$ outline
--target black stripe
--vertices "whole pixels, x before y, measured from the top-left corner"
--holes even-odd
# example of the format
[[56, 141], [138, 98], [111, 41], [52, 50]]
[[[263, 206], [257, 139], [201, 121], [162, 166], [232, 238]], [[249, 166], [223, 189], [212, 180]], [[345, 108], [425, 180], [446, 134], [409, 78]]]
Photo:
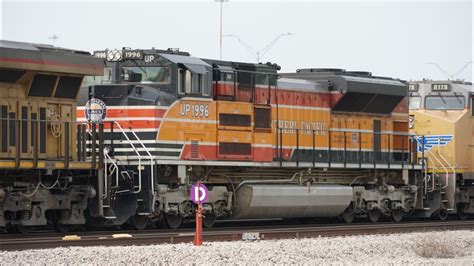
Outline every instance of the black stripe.
[[[183, 145], [181, 144], [174, 144], [154, 143], [144, 143], [145, 147], [148, 148], [163, 148], [178, 149], [182, 149]], [[120, 143], [119, 141], [114, 141], [114, 145], [113, 143], [114, 148], [131, 148], [131, 145], [125, 142]], [[133, 145], [137, 148], [142, 148], [141, 144], [137, 143], [133, 143]], [[103, 145], [107, 146], [110, 146], [110, 143], [107, 142]], [[88, 142], [87, 147], [90, 148], [91, 146], [90, 142], [89, 144]]]
[[[115, 129], [114, 128], [114, 133], [108, 132], [104, 132], [104, 140], [108, 140], [112, 138], [115, 140], [119, 140], [122, 139], [126, 140], [125, 136], [124, 136], [123, 132], [116, 132], [119, 130]], [[141, 140], [155, 140], [156, 138], [157, 132], [135, 132], [135, 133], [138, 137]], [[131, 140], [136, 140], [135, 136], [130, 132], [126, 132], [126, 134], [129, 138]]]
[[[158, 151], [150, 151], [150, 154], [154, 156], [169, 156], [178, 157], [180, 154], [180, 152], [176, 152]], [[114, 156], [136, 156], [138, 155], [134, 152], [136, 151], [115, 151], [114, 154]], [[140, 155], [144, 157], [145, 157], [148, 155], [147, 153], [143, 151], [139, 151]]]
[[[329, 150], [311, 150], [307, 149], [305, 150], [294, 150], [291, 161], [297, 161], [298, 158], [300, 162], [312, 162], [314, 157], [315, 162], [328, 162], [329, 158]], [[353, 151], [346, 151], [345, 156], [345, 163], [374, 163], [373, 158], [374, 152], [372, 151]], [[390, 163], [401, 164], [401, 160], [404, 159], [406, 164], [408, 159], [408, 152], [403, 153], [399, 152], [391, 152], [390, 154], [391, 156]], [[344, 163], [344, 151], [340, 150], [334, 151], [334, 149], [331, 153], [331, 162], [338, 163]], [[377, 152], [377, 158], [376, 163], [388, 163], [389, 153], [387, 152]], [[274, 161], [279, 161], [279, 157], [274, 158]], [[359, 155], [360, 154], [361, 158], [359, 160]]]

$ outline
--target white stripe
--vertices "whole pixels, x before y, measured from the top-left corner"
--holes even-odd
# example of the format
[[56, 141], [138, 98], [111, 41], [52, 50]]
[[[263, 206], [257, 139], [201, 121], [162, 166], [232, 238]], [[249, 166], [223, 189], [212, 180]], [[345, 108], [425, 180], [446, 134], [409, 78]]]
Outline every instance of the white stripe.
[[[213, 99], [211, 98], [206, 98], [190, 97], [184, 97], [179, 100], [180, 101], [188, 100], [199, 101], [213, 101]], [[176, 102], [178, 102], [177, 100]]]
[[218, 121], [216, 120], [205, 120], [191, 119], [173, 118], [166, 118], [162, 121], [165, 122], [173, 122], [190, 123], [194, 123], [213, 124], [217, 124]]
[[[278, 109], [279, 108], [293, 109], [306, 110], [312, 110], [327, 111], [331, 110], [331, 108], [325, 107], [318, 107], [306, 106], [288, 105], [278, 104]], [[271, 104], [271, 106], [276, 108], [277, 106], [276, 104]]]
[[[135, 148], [139, 151], [145, 151], [147, 150], [151, 152], [154, 151], [174, 152], [181, 152], [181, 149], [179, 148], [173, 149], [175, 148], [163, 148], [147, 147], [147, 149], [136, 147]], [[123, 152], [134, 152], [134, 149], [132, 148], [114, 148], [114, 151]]]
[[[104, 122], [117, 121], [129, 121], [127, 122], [134, 121], [162, 121], [162, 118], [160, 117], [135, 117], [127, 116], [125, 117], [109, 117], [105, 119], [104, 118]], [[77, 119], [80, 122], [85, 122], [86, 120], [85, 116]]]
[[[156, 129], [154, 128], [133, 128], [131, 129], [127, 128], [123, 128], [123, 131], [126, 132], [132, 132], [132, 131], [136, 133], [137, 132], [156, 132]], [[116, 128], [114, 128], [114, 133], [122, 133], [122, 131], [120, 129]], [[109, 128], [104, 128], [104, 132], [110, 133], [111, 131], [111, 129]]]

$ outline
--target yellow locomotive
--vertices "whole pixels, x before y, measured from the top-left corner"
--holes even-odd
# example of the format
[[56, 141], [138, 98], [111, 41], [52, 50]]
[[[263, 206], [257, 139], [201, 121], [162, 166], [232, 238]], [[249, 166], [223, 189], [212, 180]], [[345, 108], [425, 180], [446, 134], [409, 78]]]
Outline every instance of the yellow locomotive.
[[93, 151], [86, 151], [86, 139], [99, 146], [99, 138], [89, 138], [90, 125], [76, 120], [76, 98], [84, 76], [88, 75], [103, 75], [103, 63], [86, 52], [59, 48], [48, 45], [32, 44], [0, 40], [0, 219], [0, 227], [6, 227], [24, 231], [30, 226], [40, 226], [50, 224], [63, 228], [73, 224], [85, 224], [84, 212], [87, 207], [88, 199], [97, 196], [93, 185], [95, 172], [100, 166], [100, 153]]
[[411, 81], [409, 85], [410, 97], [410, 130], [413, 134], [421, 136], [416, 139], [419, 145], [418, 151], [420, 156], [426, 158], [428, 176], [426, 182], [425, 200], [432, 199], [430, 204], [425, 204], [427, 216], [438, 213], [444, 219], [449, 212], [457, 212], [460, 218], [466, 218], [468, 214], [474, 213], [474, 120], [473, 97], [474, 91], [472, 83], [453, 80], [435, 81], [431, 80]]

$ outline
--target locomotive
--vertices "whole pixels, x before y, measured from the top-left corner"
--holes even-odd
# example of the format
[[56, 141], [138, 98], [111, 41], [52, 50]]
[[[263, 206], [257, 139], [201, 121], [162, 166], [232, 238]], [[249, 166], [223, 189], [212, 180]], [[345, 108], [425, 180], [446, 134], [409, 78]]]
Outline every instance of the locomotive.
[[[0, 228], [26, 233], [33, 226], [51, 225], [61, 230], [65, 230], [73, 225], [84, 224], [89, 200], [97, 196], [97, 190], [91, 185], [97, 178], [96, 174], [100, 168], [101, 154], [96, 152], [88, 152], [80, 147], [86, 147], [86, 140], [79, 138], [77, 133], [85, 130], [87, 125], [78, 123], [76, 117], [76, 98], [84, 76], [103, 74], [103, 62], [86, 52], [55, 47], [49, 45], [33, 44], [1, 40], [0, 46]], [[91, 138], [95, 145], [100, 140]]]
[[[163, 221], [171, 228], [177, 228], [185, 221], [193, 218], [196, 207], [189, 197], [191, 185], [198, 181], [206, 185], [209, 191], [207, 202], [203, 204], [204, 226], [210, 227], [219, 219], [339, 217], [349, 224], [356, 217], [363, 217], [374, 223], [385, 215], [398, 222], [408, 215], [425, 215], [436, 199], [430, 195], [427, 168], [431, 159], [424, 155], [425, 143], [409, 132], [408, 83], [397, 79], [375, 76], [369, 72], [311, 68], [298, 70], [293, 73], [279, 73], [279, 66], [271, 63], [257, 64], [197, 58], [176, 49], [114, 50], [96, 51], [93, 56], [87, 53], [49, 46], [2, 41], [0, 63], [1, 149], [0, 170], [0, 227], [25, 232], [32, 227], [50, 225], [65, 231], [75, 225], [130, 226], [139, 229]], [[432, 211], [441, 218], [440, 211]]]
[[107, 106], [107, 116], [104, 121], [105, 164], [109, 193], [98, 205], [109, 224], [122, 224], [127, 222], [139, 229], [163, 219], [170, 228], [178, 228], [184, 220], [193, 217], [196, 207], [189, 198], [189, 186], [199, 180], [209, 187], [209, 198], [203, 206], [205, 227], [211, 227], [218, 218], [229, 217], [236, 219], [259, 218], [300, 218], [340, 216], [345, 222], [350, 222], [357, 216], [366, 217], [374, 223], [382, 216], [388, 216], [397, 221], [421, 208], [422, 196], [419, 192], [423, 179], [423, 161], [418, 162], [415, 141], [408, 131], [408, 96], [406, 83], [396, 79], [373, 76], [370, 72], [348, 71], [340, 69], [301, 69], [293, 73], [278, 73], [279, 66], [275, 64], [256, 64], [197, 58], [175, 49], [161, 50], [134, 50], [126, 49], [97, 51], [93, 55], [106, 61], [105, 76], [89, 78], [81, 90], [78, 102], [78, 120], [87, 122], [87, 102], [97, 98]]
[[428, 177], [426, 181], [426, 202], [429, 198], [430, 203], [423, 215], [427, 217], [439, 212], [444, 220], [449, 213], [457, 213], [459, 218], [466, 219], [468, 215], [474, 213], [474, 120], [473, 97], [474, 91], [472, 83], [458, 80], [426, 80], [414, 81], [409, 83], [410, 105], [410, 131], [416, 135], [423, 135], [423, 138], [418, 137], [418, 142], [424, 143], [424, 153], [428, 163], [427, 167]]

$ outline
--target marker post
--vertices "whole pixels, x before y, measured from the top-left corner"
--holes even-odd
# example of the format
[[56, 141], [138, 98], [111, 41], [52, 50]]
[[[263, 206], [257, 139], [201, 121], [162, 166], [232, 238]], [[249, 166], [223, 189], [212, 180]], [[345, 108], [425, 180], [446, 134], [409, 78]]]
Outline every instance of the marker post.
[[196, 196], [198, 203], [198, 208], [196, 212], [195, 213], [196, 227], [194, 239], [193, 244], [196, 246], [201, 246], [203, 242], [202, 231], [202, 206], [200, 193], [200, 189], [201, 185], [199, 180], [197, 184], [198, 189], [197, 190], [198, 192]]

